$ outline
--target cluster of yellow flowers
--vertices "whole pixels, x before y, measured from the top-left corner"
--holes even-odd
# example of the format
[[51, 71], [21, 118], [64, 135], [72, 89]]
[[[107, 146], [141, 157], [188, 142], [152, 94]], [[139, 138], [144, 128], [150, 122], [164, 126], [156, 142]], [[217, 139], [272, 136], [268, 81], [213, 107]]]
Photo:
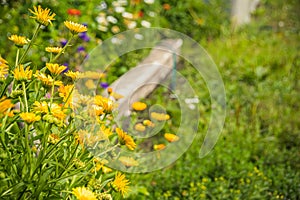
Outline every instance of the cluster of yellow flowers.
[[[35, 68], [31, 67], [28, 63], [23, 62], [37, 35], [39, 29], [43, 26], [51, 25], [57, 15], [47, 8], [45, 9], [38, 5], [29, 10], [34, 15], [30, 17], [37, 21], [37, 28], [30, 41], [26, 36], [13, 34], [7, 38], [17, 46], [17, 54], [15, 63], [12, 65], [0, 56], [0, 82], [6, 84], [7, 91], [0, 96], [0, 126], [1, 130], [11, 130], [12, 124], [18, 122], [24, 136], [26, 151], [32, 159], [39, 159], [43, 160], [48, 155], [46, 151], [48, 147], [57, 148], [61, 145], [66, 150], [65, 148], [73, 148], [67, 145], [74, 145], [74, 152], [80, 148], [81, 152], [84, 152], [86, 146], [94, 146], [103, 141], [108, 141], [113, 138], [118, 141], [116, 147], [123, 146], [133, 151], [137, 146], [134, 140], [130, 135], [120, 128], [113, 128], [113, 117], [112, 112], [116, 107], [116, 103], [112, 99], [97, 95], [93, 97], [86, 95], [79, 94], [75, 87], [75, 82], [80, 79], [90, 81], [98, 80], [105, 75], [98, 72], [87, 72], [83, 73], [66, 69], [68, 67], [55, 62], [65, 51], [70, 45], [67, 44], [63, 47], [46, 47], [45, 51], [51, 53], [49, 60], [44, 66]], [[106, 181], [95, 177], [99, 173], [115, 173], [112, 169], [106, 166], [109, 162], [104, 159], [100, 160], [96, 158], [83, 160], [74, 153], [71, 162], [75, 168], [81, 168], [85, 169], [92, 174], [89, 183], [82, 183], [82, 186], [73, 188], [72, 194], [79, 199], [112, 199], [111, 192], [114, 191], [124, 196], [129, 190], [129, 181], [121, 172], [116, 172], [114, 177]], [[69, 41], [79, 33], [87, 31], [87, 27], [81, 24], [70, 21], [65, 21], [64, 24], [70, 32], [71, 39]], [[118, 160], [126, 167], [138, 166], [138, 162], [132, 158], [121, 156]], [[77, 123], [81, 122], [87, 124], [98, 125], [99, 130], [91, 129], [87, 130], [88, 125], [76, 131]], [[115, 99], [122, 98], [110, 90], [110, 96], [115, 96]], [[100, 187], [95, 183], [100, 181]], [[102, 188], [102, 182], [106, 182], [104, 186]], [[101, 188], [102, 192], [94, 188]], [[95, 184], [89, 185], [94, 180]], [[76, 116], [75, 110], [80, 116]], [[35, 140], [36, 135], [40, 136]], [[56, 54], [53, 59], [52, 54]], [[43, 151], [40, 155], [38, 151]], [[116, 145], [111, 143], [110, 146]], [[38, 158], [41, 154], [42, 158]], [[66, 139], [68, 135], [70, 138]]]

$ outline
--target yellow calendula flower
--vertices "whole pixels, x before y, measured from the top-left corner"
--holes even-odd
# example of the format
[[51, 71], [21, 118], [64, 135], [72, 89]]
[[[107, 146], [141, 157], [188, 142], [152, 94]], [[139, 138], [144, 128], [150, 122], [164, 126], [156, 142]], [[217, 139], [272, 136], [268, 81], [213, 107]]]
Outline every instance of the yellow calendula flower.
[[154, 127], [155, 125], [152, 121], [148, 120], [144, 120], [143, 123], [143, 125], [150, 127]]
[[65, 85], [67, 86], [61, 85], [58, 90], [60, 98], [61, 97], [63, 97], [63, 103], [64, 101], [67, 106], [70, 105], [71, 105], [71, 103], [73, 99], [73, 97], [74, 85]]
[[118, 135], [120, 144], [122, 145], [126, 145], [128, 149], [133, 150], [136, 148], [136, 144], [131, 136], [130, 136], [125, 132], [121, 129], [120, 128], [116, 128], [116, 131]]
[[21, 81], [30, 80], [32, 76], [32, 70], [30, 70], [30, 67], [27, 67], [24, 71], [24, 67], [25, 66], [21, 65], [20, 66], [15, 69], [14, 68], [13, 74], [15, 79]]
[[2, 57], [0, 54], [0, 64], [7, 64], [9, 62], [7, 61], [3, 58]]
[[35, 114], [36, 113], [25, 112], [24, 113], [20, 113], [20, 117], [25, 121], [28, 123], [32, 123], [40, 120], [41, 118], [40, 116]]
[[152, 119], [154, 119], [158, 121], [163, 121], [171, 119], [170, 118], [170, 116], [168, 114], [162, 113], [153, 112], [150, 114]]
[[132, 108], [137, 111], [142, 111], [146, 109], [147, 107], [147, 105], [145, 103], [141, 102], [135, 102], [132, 104]]
[[85, 187], [76, 187], [75, 189], [74, 187], [72, 193], [75, 195], [78, 200], [97, 200], [96, 196], [92, 191]]
[[105, 74], [103, 73], [92, 71], [87, 71], [85, 72], [81, 74], [80, 73], [80, 78], [85, 78], [94, 79], [99, 80], [97, 79], [104, 78], [105, 76]]
[[42, 102], [35, 101], [33, 104], [33, 111], [37, 113], [41, 113], [43, 114], [48, 113], [48, 106], [47, 102], [44, 101]]
[[153, 148], [155, 150], [161, 150], [165, 148], [167, 146], [164, 144], [156, 144], [158, 145], [154, 145]]
[[78, 33], [85, 32], [87, 31], [87, 27], [81, 24], [70, 21], [65, 21], [64, 23], [66, 27], [70, 30], [72, 34], [76, 34]]
[[49, 86], [53, 86], [51, 85], [53, 84], [57, 86], [63, 85], [64, 84], [60, 81], [54, 81], [54, 80], [49, 74], [48, 76], [42, 73], [37, 73], [33, 75], [45, 85]]
[[62, 121], [63, 120], [65, 119], [67, 115], [66, 115], [65, 111], [67, 110], [61, 108], [63, 107], [55, 103], [52, 103], [50, 107], [50, 112], [53, 116]]
[[8, 74], [9, 69], [8, 64], [7, 66], [4, 62], [3, 64], [0, 60], [0, 80], [1, 80], [5, 79]]
[[129, 185], [130, 183], [128, 179], [126, 179], [125, 175], [120, 173], [121, 172], [117, 172], [115, 176], [114, 180], [111, 184], [112, 188], [116, 191], [121, 193], [124, 196], [129, 190]]
[[110, 128], [106, 127], [105, 125], [101, 125], [100, 130], [100, 131], [106, 135], [108, 137], [112, 135], [113, 134]]
[[57, 54], [61, 52], [63, 48], [61, 47], [46, 47], [45, 50], [47, 52]]
[[96, 95], [94, 98], [94, 102], [96, 105], [101, 107], [102, 109], [103, 107], [103, 112], [107, 113], [111, 113], [115, 106], [113, 101], [107, 98], [103, 97], [99, 95]]
[[165, 133], [164, 136], [167, 141], [171, 142], [175, 142], [179, 140], [179, 137], [176, 135], [169, 133]]
[[31, 16], [31, 18], [35, 19], [37, 23], [42, 24], [40, 25], [48, 26], [50, 22], [51, 26], [52, 25], [52, 21], [55, 20], [54, 18], [56, 14], [51, 12], [51, 10], [47, 8], [45, 9], [43, 9], [39, 4], [38, 7], [34, 6], [34, 11], [30, 9], [29, 10], [31, 13], [35, 15], [36, 16]]
[[65, 75], [71, 78], [72, 78], [73, 82], [74, 81], [78, 79], [79, 79], [81, 73], [77, 71], [75, 72], [74, 72], [70, 70], [69, 71], [65, 73]]
[[29, 40], [24, 36], [12, 35], [8, 38], [8, 39], [14, 42], [17, 47], [22, 47], [27, 44]]
[[61, 65], [54, 63], [46, 63], [46, 66], [49, 71], [54, 75], [57, 75], [63, 72], [67, 67], [63, 65], [59, 66]]
[[130, 157], [121, 156], [119, 159], [119, 160], [123, 165], [127, 167], [138, 166], [139, 163], [134, 158]]
[[1, 98], [0, 101], [0, 119], [3, 114], [8, 114], [8, 110], [14, 106], [14, 104], [12, 104], [11, 100], [6, 98], [5, 96]]
[[141, 123], [137, 123], [134, 127], [134, 129], [140, 132], [142, 132], [146, 130], [146, 127]]

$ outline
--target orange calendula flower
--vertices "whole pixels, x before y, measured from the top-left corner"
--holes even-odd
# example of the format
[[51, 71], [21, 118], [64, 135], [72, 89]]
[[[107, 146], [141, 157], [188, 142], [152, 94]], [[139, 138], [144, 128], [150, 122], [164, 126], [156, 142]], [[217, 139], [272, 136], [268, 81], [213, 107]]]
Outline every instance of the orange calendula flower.
[[169, 133], [165, 133], [164, 136], [167, 141], [171, 142], [175, 142], [179, 140], [179, 137], [176, 135]]
[[77, 72], [74, 72], [70, 70], [69, 71], [65, 73], [65, 75], [71, 78], [72, 78], [73, 81], [77, 80], [80, 76], [80, 72], [76, 71]]
[[147, 107], [148, 106], [144, 103], [140, 102], [135, 102], [132, 104], [132, 108], [137, 111], [142, 111], [146, 109]]
[[7, 97], [2, 97], [0, 100], [0, 119], [2, 115], [9, 114], [8, 111], [8, 110], [14, 106], [14, 104], [12, 104], [11, 100], [6, 98]]
[[121, 156], [119, 159], [119, 160], [123, 165], [127, 167], [138, 166], [139, 163], [134, 158], [130, 157]]
[[162, 113], [153, 112], [150, 114], [152, 119], [154, 119], [158, 121], [163, 121], [171, 119], [170, 118], [170, 116], [168, 114]]
[[120, 144], [122, 145], [126, 145], [128, 149], [133, 150], [136, 148], [136, 144], [131, 136], [130, 136], [125, 132], [121, 129], [120, 128], [116, 128], [116, 131], [118, 135]]
[[12, 35], [8, 38], [8, 39], [14, 42], [17, 47], [22, 47], [27, 44], [29, 40], [24, 36]]
[[85, 32], [87, 31], [87, 27], [81, 24], [70, 21], [65, 21], [64, 23], [66, 27], [70, 30], [72, 34], [76, 34], [78, 33]]
[[141, 123], [137, 123], [134, 127], [134, 129], [140, 132], [142, 132], [146, 130], [146, 127]]
[[103, 109], [103, 112], [107, 113], [111, 113], [115, 106], [113, 101], [110, 99], [103, 97], [99, 95], [96, 95], [94, 98], [94, 102], [95, 104]]
[[31, 13], [35, 15], [36, 16], [31, 16], [31, 18], [35, 19], [37, 23], [42, 24], [40, 25], [48, 26], [50, 22], [51, 26], [52, 25], [52, 21], [55, 20], [54, 18], [56, 14], [51, 12], [51, 10], [47, 8], [45, 9], [43, 9], [39, 4], [38, 7], [34, 6], [34, 11], [30, 9], [29, 10]]
[[77, 9], [71, 8], [72, 9], [68, 9], [67, 12], [69, 15], [76, 16], [80, 16], [81, 15], [81, 11]]
[[50, 63], [46, 63], [46, 66], [47, 68], [52, 74], [57, 75], [63, 72], [67, 67], [63, 65], [60, 66], [59, 64]]
[[115, 176], [114, 180], [111, 184], [112, 188], [118, 192], [119, 192], [124, 196], [129, 190], [129, 184], [130, 184], [129, 180], [126, 179], [125, 175], [120, 173], [121, 172], [117, 172]]
[[46, 47], [45, 50], [46, 51], [50, 53], [54, 53], [57, 54], [61, 52], [63, 48], [61, 47]]
[[77, 187], [72, 189], [73, 190], [72, 192], [76, 197], [79, 200], [97, 200], [96, 196], [92, 191], [85, 187]]
[[153, 148], [155, 150], [161, 150], [165, 148], [167, 146], [164, 144], [156, 144], [158, 145], [154, 145]]
[[20, 66], [15, 69], [14, 68], [13, 74], [15, 79], [21, 81], [30, 80], [32, 76], [32, 70], [30, 70], [30, 67], [27, 67], [24, 71], [24, 67], [25, 66], [21, 65]]
[[35, 114], [36, 113], [25, 112], [24, 113], [20, 113], [20, 117], [25, 121], [28, 123], [32, 123], [40, 120], [41, 118], [40, 116]]

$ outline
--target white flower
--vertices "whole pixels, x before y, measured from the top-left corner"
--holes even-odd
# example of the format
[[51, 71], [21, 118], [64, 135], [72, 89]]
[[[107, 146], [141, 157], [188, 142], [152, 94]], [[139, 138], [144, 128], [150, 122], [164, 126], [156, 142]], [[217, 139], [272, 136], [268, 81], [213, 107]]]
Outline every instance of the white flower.
[[151, 17], [155, 17], [156, 15], [156, 13], [152, 11], [151, 11], [147, 14]]
[[132, 19], [133, 18], [133, 14], [128, 12], [123, 12], [122, 15], [124, 18]]
[[153, 4], [155, 0], [144, 0], [145, 3], [149, 4]]
[[115, 7], [115, 12], [119, 13], [123, 13], [125, 10], [125, 8], [123, 7]]
[[128, 29], [134, 29], [137, 25], [138, 24], [134, 21], [131, 22], [127, 25]]
[[143, 20], [142, 19], [141, 24], [142, 26], [146, 28], [150, 28], [151, 27], [151, 23], [147, 21]]
[[143, 38], [143, 35], [139, 34], [135, 34], [134, 37], [138, 40], [143, 40], [144, 36]]
[[105, 32], [109, 29], [105, 26], [99, 25], [98, 24], [98, 28], [97, 26], [98, 30]]
[[108, 16], [107, 19], [107, 21], [112, 23], [115, 24], [119, 21], [114, 17], [112, 16]]

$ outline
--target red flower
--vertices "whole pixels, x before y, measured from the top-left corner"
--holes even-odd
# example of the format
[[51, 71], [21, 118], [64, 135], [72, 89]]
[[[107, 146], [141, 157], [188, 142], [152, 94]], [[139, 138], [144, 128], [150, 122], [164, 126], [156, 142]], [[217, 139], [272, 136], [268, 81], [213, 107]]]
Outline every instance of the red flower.
[[141, 19], [144, 15], [144, 12], [143, 11], [139, 11], [138, 14], [138, 15]]
[[81, 15], [81, 11], [77, 9], [71, 8], [72, 9], [68, 9], [67, 12], [69, 15], [76, 16], [80, 16]]

